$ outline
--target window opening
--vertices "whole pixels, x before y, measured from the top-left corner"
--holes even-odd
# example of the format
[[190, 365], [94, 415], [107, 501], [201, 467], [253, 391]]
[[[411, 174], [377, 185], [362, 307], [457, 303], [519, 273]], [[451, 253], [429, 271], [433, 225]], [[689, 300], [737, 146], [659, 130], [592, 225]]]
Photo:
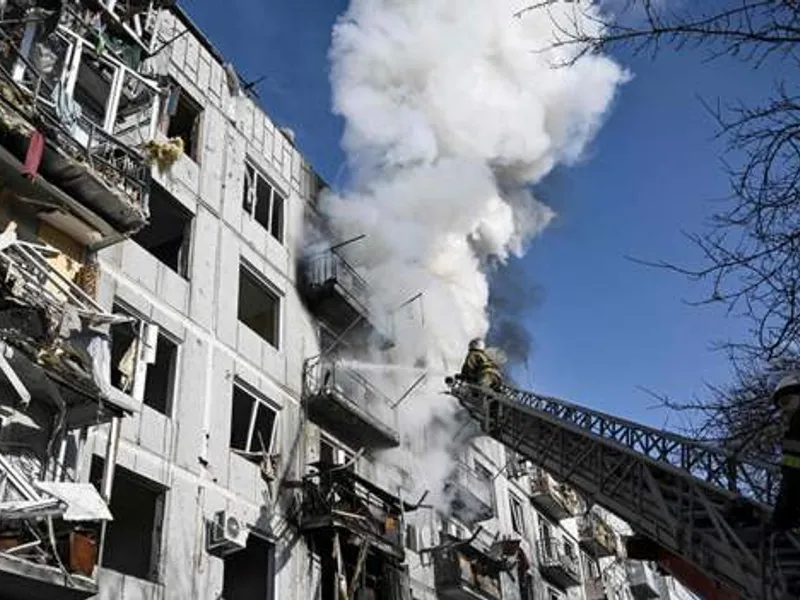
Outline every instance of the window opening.
[[247, 267], [240, 265], [239, 274], [238, 320], [247, 326], [263, 339], [277, 349], [280, 341], [278, 337], [280, 313], [280, 297], [274, 293]]
[[272, 446], [277, 416], [277, 411], [264, 400], [249, 392], [240, 383], [235, 383], [233, 387], [232, 400], [232, 410], [230, 428], [230, 448], [249, 460], [259, 463], [265, 454], [270, 454]]
[[247, 161], [245, 165], [245, 172], [243, 192], [243, 209], [257, 222], [273, 236], [278, 242], [283, 243], [284, 216], [285, 199], [267, 179], [251, 162]]
[[[108, 523], [104, 547], [103, 566], [118, 572], [135, 577], [152, 581], [158, 581], [164, 507], [166, 492], [165, 488], [117, 465], [115, 471], [110, 507], [114, 520]], [[92, 460], [90, 475], [91, 482], [100, 490], [103, 470], [103, 459], [95, 456]]]
[[151, 187], [149, 206], [150, 206], [150, 221], [148, 225], [132, 237], [134, 241], [164, 264], [184, 278], [188, 278], [188, 262], [193, 215], [175, 198], [161, 186], [155, 183]]
[[167, 114], [165, 129], [167, 138], [179, 138], [183, 141], [184, 153], [197, 163], [198, 158], [200, 126], [202, 115], [202, 107], [196, 102], [178, 85], [173, 83], [167, 98], [165, 109]]

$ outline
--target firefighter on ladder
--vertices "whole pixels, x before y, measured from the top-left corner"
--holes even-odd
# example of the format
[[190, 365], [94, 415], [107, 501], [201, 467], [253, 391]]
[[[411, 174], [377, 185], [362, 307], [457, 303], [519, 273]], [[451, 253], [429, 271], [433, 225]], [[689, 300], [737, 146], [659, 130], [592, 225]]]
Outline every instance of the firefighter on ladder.
[[481, 338], [477, 338], [470, 341], [467, 355], [461, 370], [461, 378], [466, 382], [500, 391], [502, 387], [502, 375], [496, 363], [486, 351], [484, 342]]
[[776, 530], [785, 531], [800, 528], [800, 371], [782, 379], [777, 386], [773, 394], [773, 401], [781, 410], [787, 422], [787, 426], [782, 443], [782, 479], [779, 493], [773, 515], [773, 525]]

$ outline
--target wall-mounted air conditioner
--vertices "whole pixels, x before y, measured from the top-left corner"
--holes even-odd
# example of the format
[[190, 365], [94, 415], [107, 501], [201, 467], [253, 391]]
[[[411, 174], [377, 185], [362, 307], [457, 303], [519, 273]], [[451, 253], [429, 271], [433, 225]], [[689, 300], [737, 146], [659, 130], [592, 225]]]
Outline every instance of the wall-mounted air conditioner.
[[245, 548], [249, 531], [244, 522], [239, 518], [227, 511], [218, 511], [207, 524], [207, 551], [211, 554], [217, 556], [224, 556]]

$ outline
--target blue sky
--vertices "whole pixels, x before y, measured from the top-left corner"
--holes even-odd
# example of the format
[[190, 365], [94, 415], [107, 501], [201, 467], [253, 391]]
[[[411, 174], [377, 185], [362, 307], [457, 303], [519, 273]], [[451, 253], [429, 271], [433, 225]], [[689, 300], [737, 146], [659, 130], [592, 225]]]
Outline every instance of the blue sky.
[[[696, 265], [701, 258], [680, 231], [697, 231], [729, 189], [720, 164], [721, 142], [714, 140], [715, 126], [698, 99], [755, 100], [769, 89], [779, 66], [756, 71], [732, 58], [708, 62], [705, 49], [686, 48], [679, 54], [666, 49], [655, 60], [621, 51], [615, 55], [635, 76], [624, 86], [604, 127], [581, 164], [555, 172], [537, 188], [538, 194], [558, 211], [558, 220], [532, 244], [519, 268], [542, 289], [541, 297], [533, 301], [525, 323], [536, 341], [529, 376], [523, 376], [536, 390], [655, 425], [680, 426], [680, 418], [652, 408], [654, 401], [639, 389], [640, 385], [682, 400], [703, 392], [704, 382], [724, 383], [729, 373], [726, 357], [710, 348], [714, 341], [743, 335], [745, 322], [725, 315], [724, 307], [689, 307], [684, 301], [701, 297], [702, 288], [680, 276], [635, 264], [626, 256]], [[267, 76], [257, 88], [263, 105], [274, 120], [295, 130], [300, 149], [330, 182], [340, 176], [344, 157], [339, 147], [342, 123], [331, 115], [327, 57], [331, 28], [336, 16], [346, 8], [346, 0], [227, 0], [223, 2], [185, 0], [181, 3], [223, 54], [249, 80]]]

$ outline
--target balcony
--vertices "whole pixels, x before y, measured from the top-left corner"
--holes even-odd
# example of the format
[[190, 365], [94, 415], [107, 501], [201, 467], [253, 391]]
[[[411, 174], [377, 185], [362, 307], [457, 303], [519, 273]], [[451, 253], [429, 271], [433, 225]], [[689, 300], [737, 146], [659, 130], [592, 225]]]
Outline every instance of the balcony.
[[37, 33], [36, 23], [25, 17], [25, 9], [13, 5], [12, 12], [20, 12], [21, 22], [6, 18], [7, 26], [0, 28], [0, 38], [8, 51], [0, 60], [0, 175], [9, 189], [35, 207], [38, 217], [74, 234], [85, 245], [99, 244], [136, 231], [146, 225], [148, 215], [149, 167], [144, 155], [128, 144], [143, 144], [154, 137], [159, 90], [155, 82], [143, 77], [109, 53], [96, 54], [93, 46], [63, 23], [77, 24], [70, 10], [63, 11], [60, 25], [46, 37]]
[[374, 337], [383, 348], [390, 347], [393, 331], [391, 319], [376, 312], [370, 303], [371, 292], [367, 283], [347, 261], [334, 251], [327, 251], [307, 258], [302, 262], [301, 291], [311, 311], [339, 335], [346, 332], [351, 339]]
[[348, 445], [373, 449], [385, 449], [399, 446], [400, 438], [397, 429], [397, 413], [390, 405], [391, 401], [364, 377], [341, 361], [313, 359], [306, 363], [304, 381], [304, 401], [309, 419]]
[[616, 555], [617, 551], [616, 535], [612, 528], [599, 515], [590, 512], [580, 520], [579, 527], [579, 535], [581, 548], [595, 559], [605, 557]]
[[317, 463], [312, 465], [318, 472], [304, 478], [302, 482], [303, 499], [301, 505], [299, 527], [302, 532], [312, 535], [319, 535], [326, 539], [339, 530], [367, 541], [372, 549], [377, 550], [389, 557], [402, 561], [405, 555], [401, 534], [403, 527], [402, 513], [417, 509], [412, 505], [404, 504], [396, 497], [348, 469], [332, 464]]
[[626, 566], [627, 573], [631, 594], [635, 600], [647, 600], [660, 597], [660, 589], [658, 576], [648, 563], [639, 561], [631, 561]]
[[563, 544], [559, 540], [552, 539], [540, 541], [537, 545], [539, 564], [542, 576], [561, 589], [565, 589], [580, 585], [581, 579], [579, 561], [576, 555], [572, 555], [565, 552]]
[[580, 509], [580, 503], [576, 494], [569, 486], [559, 483], [549, 474], [541, 469], [534, 469], [530, 476], [530, 499], [534, 505], [556, 521], [576, 516]]
[[465, 524], [473, 524], [490, 519], [495, 515], [494, 504], [493, 485], [492, 481], [482, 477], [463, 463], [458, 463], [445, 485], [445, 492], [450, 499], [451, 509], [453, 515]]
[[500, 580], [500, 573], [504, 566], [501, 562], [467, 541], [460, 541], [450, 536], [444, 535], [443, 544], [431, 551], [434, 568], [434, 583], [438, 597], [447, 600], [498, 600], [502, 599]]
[[118, 319], [101, 308], [50, 263], [60, 261], [58, 252], [31, 244], [16, 241], [13, 228], [2, 233], [4, 245], [0, 251], [0, 374], [0, 416], [0, 587], [3, 598], [16, 599], [85, 598], [98, 593], [94, 578], [98, 533], [97, 522], [111, 519], [107, 506], [92, 485], [75, 481], [77, 466], [82, 461], [81, 452], [68, 452], [67, 434], [81, 428], [102, 423], [135, 411], [133, 400], [110, 389], [109, 373], [102, 372], [103, 358], [109, 350], [106, 341], [95, 333], [92, 327]]

